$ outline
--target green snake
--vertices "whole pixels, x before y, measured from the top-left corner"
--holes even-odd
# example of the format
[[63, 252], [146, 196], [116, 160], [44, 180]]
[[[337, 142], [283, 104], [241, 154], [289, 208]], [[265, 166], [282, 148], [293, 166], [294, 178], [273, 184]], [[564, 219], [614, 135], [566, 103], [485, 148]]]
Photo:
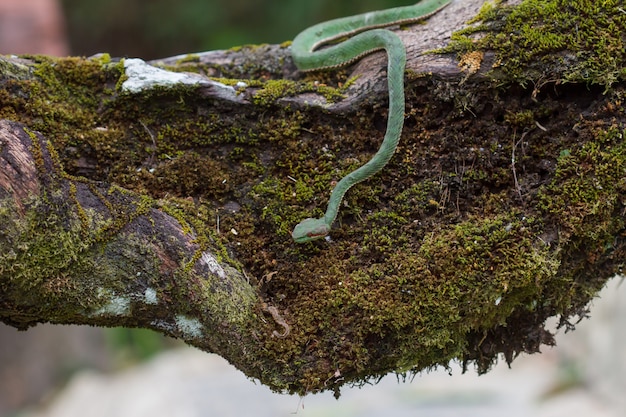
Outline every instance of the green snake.
[[[321, 23], [308, 28], [296, 36], [291, 45], [292, 58], [299, 70], [306, 71], [337, 68], [351, 63], [372, 52], [383, 49], [387, 52], [388, 58], [387, 76], [388, 80], [389, 104], [387, 128], [382, 144], [374, 156], [365, 164], [345, 176], [337, 183], [330, 196], [326, 212], [322, 218], [306, 218], [293, 229], [292, 236], [295, 242], [301, 243], [325, 237], [330, 231], [331, 227], [337, 216], [340, 204], [346, 192], [354, 185], [370, 177], [379, 171], [388, 163], [396, 149], [403, 127], [405, 106], [404, 91], [404, 73], [406, 61], [406, 51], [403, 43], [394, 32], [381, 28], [393, 25], [413, 23], [428, 18], [449, 4], [451, 0], [424, 0], [414, 5], [394, 8], [337, 19]], [[333, 45], [317, 50], [319, 46], [330, 43]], [[340, 40], [344, 40], [338, 43], [332, 43]]]

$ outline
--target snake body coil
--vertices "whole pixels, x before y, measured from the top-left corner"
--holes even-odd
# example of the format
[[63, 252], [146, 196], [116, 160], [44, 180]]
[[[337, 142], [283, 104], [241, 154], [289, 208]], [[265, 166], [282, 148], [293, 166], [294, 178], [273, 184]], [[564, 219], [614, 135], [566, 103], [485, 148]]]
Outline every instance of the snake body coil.
[[[414, 5], [367, 13], [333, 20], [315, 25], [301, 32], [294, 40], [291, 47], [293, 60], [299, 69], [305, 71], [334, 68], [349, 64], [374, 51], [384, 49], [388, 56], [387, 74], [389, 97], [389, 108], [386, 132], [382, 143], [378, 151], [367, 163], [343, 177], [332, 191], [325, 214], [322, 218], [306, 218], [293, 229], [292, 236], [298, 244], [327, 236], [337, 216], [340, 204], [346, 192], [354, 185], [370, 177], [379, 171], [388, 163], [396, 149], [403, 127], [405, 103], [404, 96], [404, 73], [406, 61], [406, 52], [403, 43], [395, 33], [381, 27], [414, 22], [426, 19], [449, 4], [451, 0], [425, 0]], [[349, 37], [345, 41], [317, 50], [320, 46], [344, 37]]]

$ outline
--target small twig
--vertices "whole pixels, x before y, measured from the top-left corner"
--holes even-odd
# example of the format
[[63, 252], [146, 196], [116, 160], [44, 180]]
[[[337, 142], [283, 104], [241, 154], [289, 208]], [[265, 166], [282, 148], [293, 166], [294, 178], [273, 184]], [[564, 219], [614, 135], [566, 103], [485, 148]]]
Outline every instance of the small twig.
[[515, 152], [517, 147], [524, 139], [524, 138], [529, 131], [525, 131], [521, 136], [519, 140], [516, 143], [514, 137], [513, 142], [513, 147], [511, 155], [511, 166], [514, 179], [514, 185], [517, 192], [521, 201], [523, 202], [523, 198], [520, 183], [519, 185], [516, 169]]
[[154, 160], [154, 156], [156, 152], [157, 148], [156, 140], [154, 135], [144, 122], [140, 119], [139, 122], [149, 135], [152, 141], [153, 146], [151, 155], [150, 156], [150, 165], [152, 164]]
[[303, 410], [304, 408], [304, 396], [300, 395], [299, 398], [298, 404], [295, 411], [291, 412], [292, 415], [297, 415], [299, 411], [301, 405]]
[[547, 128], [546, 128], [539, 123], [540, 122], [535, 121], [535, 125], [539, 128], [545, 132], [547, 131]]

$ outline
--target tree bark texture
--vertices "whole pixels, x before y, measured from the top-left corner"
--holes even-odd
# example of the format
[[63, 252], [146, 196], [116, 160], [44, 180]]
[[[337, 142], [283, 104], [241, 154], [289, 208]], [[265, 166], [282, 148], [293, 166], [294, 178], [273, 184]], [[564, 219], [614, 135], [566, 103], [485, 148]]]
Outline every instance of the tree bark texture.
[[625, 247], [624, 39], [626, 15], [618, 2], [528, 0], [485, 6], [478, 0], [456, 1], [425, 23], [398, 30], [408, 49], [406, 127], [392, 162], [379, 174], [349, 191], [329, 240], [295, 245], [289, 232], [301, 219], [322, 214], [334, 183], [369, 159], [379, 146], [386, 124], [385, 55], [376, 53], [343, 70], [300, 74], [291, 63], [288, 45], [262, 45], [170, 58], [148, 64], [135, 59], [113, 60], [104, 55], [88, 58], [0, 57], [0, 320], [21, 329], [43, 322], [151, 328], [227, 358], [238, 369], [276, 390], [303, 394], [364, 382], [390, 372], [405, 375], [458, 360], [485, 373], [502, 353], [509, 363], [520, 352], [538, 352], [541, 345], [554, 343], [545, 319], [556, 315], [564, 326], [586, 314], [588, 303], [609, 278], [622, 271]]

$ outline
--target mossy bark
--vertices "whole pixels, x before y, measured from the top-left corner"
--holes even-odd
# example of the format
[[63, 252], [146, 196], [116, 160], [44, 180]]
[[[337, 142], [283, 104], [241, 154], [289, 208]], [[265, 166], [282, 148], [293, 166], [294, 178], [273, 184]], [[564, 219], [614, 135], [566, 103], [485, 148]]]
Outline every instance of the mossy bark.
[[[501, 353], [510, 362], [519, 352], [535, 352], [554, 341], [544, 321], [557, 315], [563, 324], [585, 313], [588, 303], [608, 279], [621, 272], [625, 253], [626, 156], [624, 99], [626, 15], [616, 2], [526, 0], [481, 7], [481, 0], [457, 1], [425, 23], [400, 32], [408, 47], [406, 123], [400, 146], [384, 172], [350, 190], [328, 241], [295, 245], [289, 231], [303, 218], [322, 214], [333, 183], [367, 160], [379, 145], [386, 122], [384, 56], [375, 53], [344, 71], [298, 74], [289, 57], [288, 45], [251, 47], [166, 59], [153, 63], [169, 71], [158, 71], [132, 60], [32, 57], [0, 58], [0, 286], [0, 321], [23, 329], [41, 322], [148, 327], [225, 357], [241, 370], [276, 390], [303, 393], [335, 388], [393, 372], [404, 374], [459, 360], [485, 373]], [[585, 32], [572, 38], [571, 26]]]

